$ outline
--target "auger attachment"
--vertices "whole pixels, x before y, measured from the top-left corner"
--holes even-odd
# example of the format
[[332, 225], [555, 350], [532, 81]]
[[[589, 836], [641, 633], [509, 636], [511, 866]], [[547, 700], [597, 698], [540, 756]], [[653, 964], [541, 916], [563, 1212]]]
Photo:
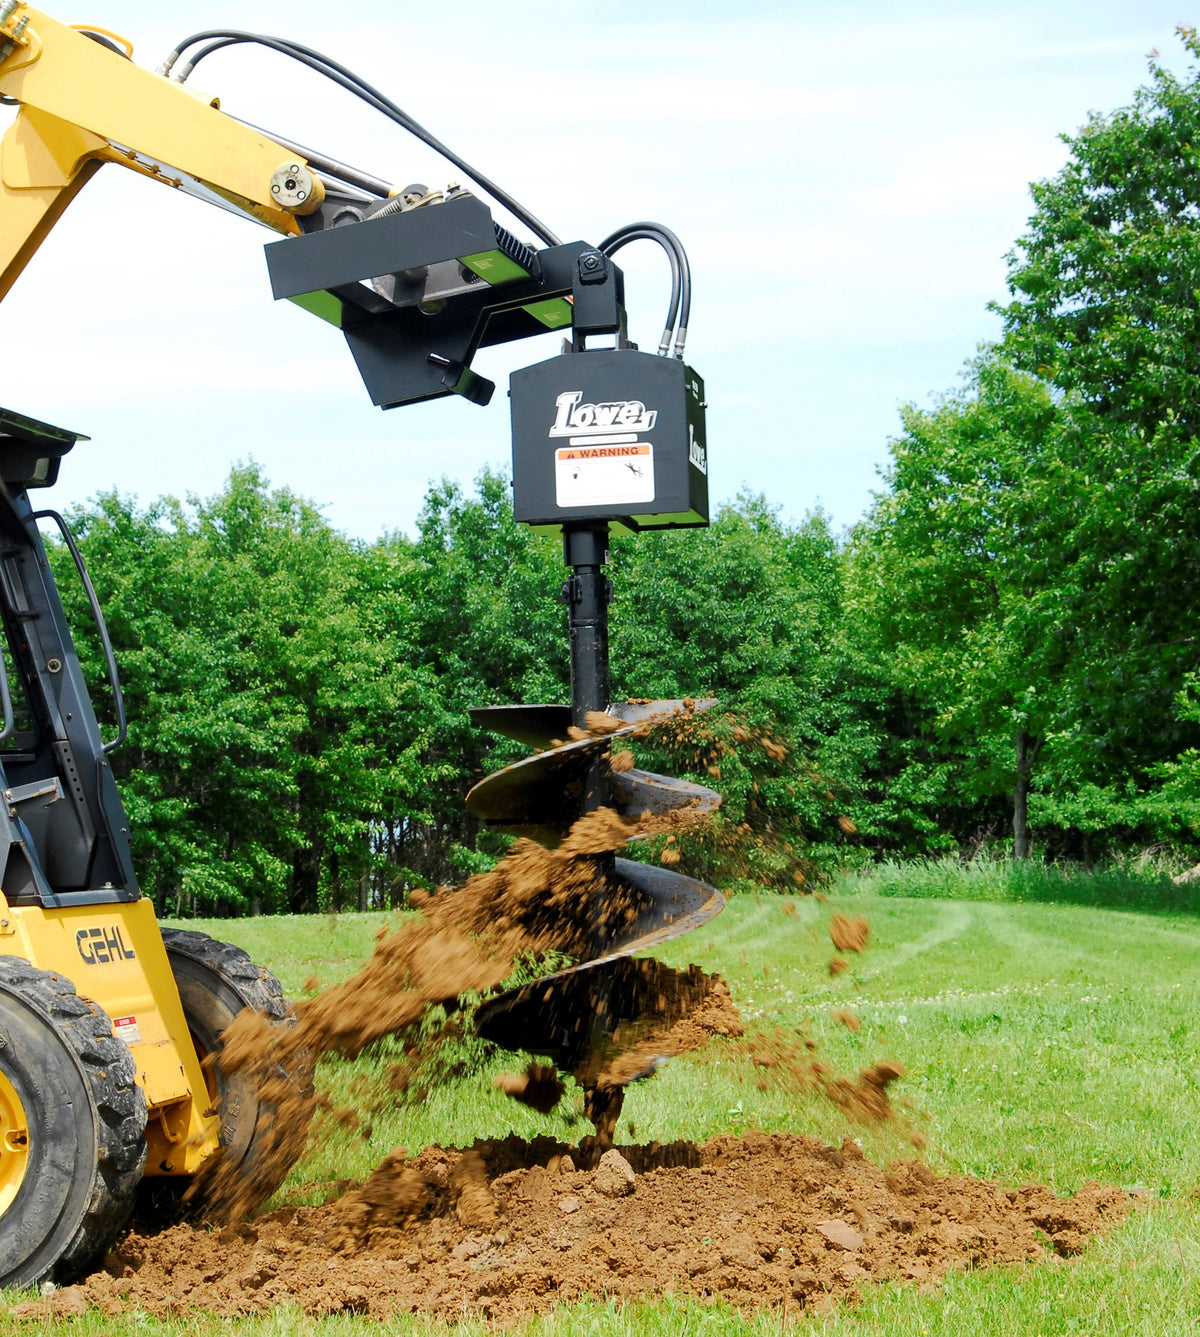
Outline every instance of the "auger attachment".
[[[468, 811], [491, 827], [556, 847], [584, 814], [610, 808], [625, 819], [716, 810], [721, 796], [704, 786], [632, 768], [614, 771], [612, 745], [623, 738], [644, 735], [657, 722], [714, 706], [715, 701], [614, 702], [610, 684], [608, 607], [614, 589], [605, 576], [610, 523], [631, 531], [708, 525], [708, 491], [703, 382], [681, 359], [691, 287], [685, 254], [673, 234], [655, 224], [639, 223], [578, 254], [572, 279], [572, 334], [560, 356], [513, 373], [510, 384], [513, 442], [514, 517], [537, 528], [561, 527], [568, 577], [561, 590], [569, 610], [571, 705], [492, 706], [471, 711], [478, 725], [533, 746], [537, 753], [485, 778], [467, 796]], [[587, 1109], [604, 1141], [619, 1112], [624, 1087], [604, 1081], [605, 1038], [637, 1029], [652, 1012], [663, 1023], [677, 1000], [710, 983], [698, 972], [683, 975], [631, 955], [697, 927], [718, 913], [724, 904], [717, 890], [682, 874], [607, 854], [581, 856], [593, 862], [595, 892], [579, 912], [585, 931], [572, 933], [577, 961], [571, 968], [486, 1001], [475, 1013], [478, 1032], [502, 1046], [546, 1056], [583, 1083]], [[674, 357], [641, 353], [627, 340], [622, 275], [610, 256], [623, 245], [638, 239], [656, 240], [672, 257], [673, 293], [667, 328], [680, 321]], [[616, 346], [587, 351], [588, 337], [614, 334]], [[652, 1032], [645, 1039], [647, 1073], [659, 1061]]]
[[[581, 815], [606, 806], [627, 819], [685, 811], [699, 815], [716, 810], [721, 796], [703, 785], [634, 768], [613, 771], [613, 742], [646, 734], [658, 724], [714, 706], [713, 699], [609, 702], [607, 607], [612, 588], [603, 577], [605, 533], [595, 526], [564, 534], [564, 553], [574, 572], [563, 588], [570, 609], [572, 705], [517, 705], [472, 709], [476, 724], [540, 749], [534, 754], [486, 777], [467, 796], [467, 809], [487, 826], [556, 847]], [[723, 909], [723, 899], [713, 887], [674, 871], [611, 855], [594, 855], [598, 891], [582, 912], [586, 947], [573, 967], [485, 1001], [475, 1012], [477, 1032], [499, 1045], [544, 1056], [584, 1083], [586, 1105], [598, 1126], [611, 1128], [621, 1107], [622, 1089], [604, 1090], [589, 1080], [589, 1065], [615, 1031], [645, 1015], [651, 989], [646, 971], [667, 969], [630, 956], [698, 927]], [[620, 902], [621, 914], [608, 914], [608, 906]], [[658, 1066], [652, 1054], [642, 1076]]]

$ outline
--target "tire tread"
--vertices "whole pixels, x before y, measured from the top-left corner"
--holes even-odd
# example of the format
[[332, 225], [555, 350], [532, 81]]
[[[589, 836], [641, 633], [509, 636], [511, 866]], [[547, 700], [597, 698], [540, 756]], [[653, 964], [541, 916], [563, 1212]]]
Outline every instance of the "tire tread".
[[[204, 967], [217, 979], [226, 984], [245, 1006], [278, 1023], [294, 1023], [294, 1012], [284, 995], [281, 983], [270, 971], [257, 965], [243, 949], [196, 931], [164, 928], [162, 934], [168, 955], [188, 958]], [[250, 1143], [241, 1164], [248, 1165], [255, 1161], [263, 1141], [270, 1139], [276, 1109], [273, 1104], [259, 1102]], [[280, 1164], [271, 1174], [263, 1174], [260, 1164], [256, 1179], [256, 1206], [261, 1206], [281, 1184], [291, 1166]], [[305, 1096], [312, 1096], [312, 1069], [306, 1064], [290, 1071], [287, 1076]], [[196, 1201], [202, 1216], [212, 1205], [202, 1187]]]
[[245, 1005], [279, 1022], [291, 1015], [279, 980], [268, 970], [255, 964], [247, 952], [233, 944], [222, 942], [198, 931], [162, 928], [161, 934], [168, 953], [176, 952], [204, 964], [227, 981], [242, 998]]
[[146, 1158], [145, 1130], [147, 1118], [145, 1098], [136, 1081], [136, 1066], [128, 1047], [114, 1035], [110, 1018], [98, 1005], [80, 997], [72, 981], [57, 972], [38, 969], [22, 957], [7, 956], [0, 959], [0, 978], [7, 989], [33, 1010], [42, 1013], [56, 1026], [78, 1061], [97, 1114], [97, 1163], [88, 1204], [80, 1224], [48, 1272], [57, 1280], [68, 1280], [81, 1274], [108, 1250], [130, 1215]]

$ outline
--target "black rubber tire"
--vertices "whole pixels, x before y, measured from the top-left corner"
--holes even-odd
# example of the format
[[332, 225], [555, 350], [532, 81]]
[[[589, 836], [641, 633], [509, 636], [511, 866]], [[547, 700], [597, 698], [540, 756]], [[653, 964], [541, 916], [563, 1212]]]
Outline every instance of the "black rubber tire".
[[[242, 1072], [226, 1073], [220, 1065], [221, 1034], [243, 1009], [248, 1007], [276, 1021], [285, 1021], [292, 1015], [277, 977], [255, 964], [243, 949], [191, 930], [162, 929], [162, 935], [191, 1036], [202, 1059], [215, 1055], [215, 1062], [205, 1064], [211, 1094], [216, 1098], [221, 1118], [222, 1160], [253, 1171], [260, 1205], [280, 1186], [290, 1166], [281, 1166], [278, 1173], [266, 1179], [256, 1166], [257, 1154], [275, 1117], [275, 1108], [263, 1100], [254, 1078]], [[311, 1089], [311, 1071], [292, 1074], [300, 1090]], [[196, 1205], [204, 1212], [203, 1192]]]
[[38, 970], [22, 958], [0, 955], [0, 1067], [21, 1100], [29, 1129], [27, 1166], [16, 1195], [0, 1219], [0, 1286], [29, 1286], [49, 1277], [61, 1283], [83, 1274], [106, 1253], [128, 1219], [146, 1159], [146, 1106], [128, 1046], [114, 1036], [111, 1020], [99, 1006], [80, 998], [71, 982], [57, 973]]

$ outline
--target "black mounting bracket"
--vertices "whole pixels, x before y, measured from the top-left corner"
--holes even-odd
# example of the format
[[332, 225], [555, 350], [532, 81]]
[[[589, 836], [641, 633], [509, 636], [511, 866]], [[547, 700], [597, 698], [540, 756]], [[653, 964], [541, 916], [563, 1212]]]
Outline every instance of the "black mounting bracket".
[[486, 204], [472, 195], [434, 205], [385, 214], [270, 243], [265, 248], [274, 297], [293, 301], [342, 330], [373, 403], [385, 408], [456, 394], [480, 404], [488, 403], [495, 386], [469, 369], [477, 349], [554, 331], [569, 333], [583, 315], [582, 333], [619, 332], [623, 325], [623, 275], [613, 262], [582, 240], [534, 250], [495, 223]]
[[623, 274], [606, 255], [596, 249], [587, 249], [576, 256], [572, 288], [573, 324], [577, 349], [581, 348], [583, 339], [590, 335], [613, 333], [623, 334], [625, 322]]

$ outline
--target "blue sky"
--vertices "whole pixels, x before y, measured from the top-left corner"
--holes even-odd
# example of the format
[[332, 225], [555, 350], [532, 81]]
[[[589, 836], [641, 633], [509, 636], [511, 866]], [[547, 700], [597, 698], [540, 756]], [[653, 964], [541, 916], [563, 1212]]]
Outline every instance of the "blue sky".
[[[1004, 296], [1005, 255], [1030, 213], [1028, 181], [1054, 174], [1067, 155], [1058, 135], [1130, 100], [1154, 47], [1173, 68], [1184, 66], [1174, 25], [1198, 20], [1175, 0], [1041, 4], [675, 3], [390, 5], [378, 3], [149, 3], [145, 0], [67, 0], [46, 10], [63, 22], [95, 22], [131, 37], [138, 62], [154, 68], [176, 40], [204, 27], [235, 26], [295, 37], [354, 67], [568, 238], [598, 239], [622, 223], [649, 216], [672, 227], [688, 246], [696, 281], [688, 357], [708, 383], [710, 480], [717, 501], [750, 487], [796, 518], [819, 503], [841, 526], [867, 507], [901, 404], [950, 388], [977, 344], [999, 330], [985, 305]], [[551, 338], [488, 351], [475, 365], [501, 385], [487, 410], [454, 399], [383, 413], [371, 407], [338, 332], [270, 297], [261, 247], [271, 233], [109, 166], [82, 192], [0, 309], [6, 406], [92, 435], [66, 462], [52, 498], [61, 507], [112, 487], [141, 499], [217, 491], [234, 460], [257, 459], [271, 480], [316, 500], [339, 528], [368, 539], [389, 528], [411, 529], [428, 482], [446, 475], [468, 485], [480, 468], [509, 460], [505, 382], [511, 369], [557, 351]], [[232, 112], [393, 180], [443, 185], [457, 172], [343, 94], [270, 55], [244, 49], [211, 57], [190, 80]], [[667, 296], [665, 268], [653, 246], [625, 250], [632, 336], [656, 343]]]

